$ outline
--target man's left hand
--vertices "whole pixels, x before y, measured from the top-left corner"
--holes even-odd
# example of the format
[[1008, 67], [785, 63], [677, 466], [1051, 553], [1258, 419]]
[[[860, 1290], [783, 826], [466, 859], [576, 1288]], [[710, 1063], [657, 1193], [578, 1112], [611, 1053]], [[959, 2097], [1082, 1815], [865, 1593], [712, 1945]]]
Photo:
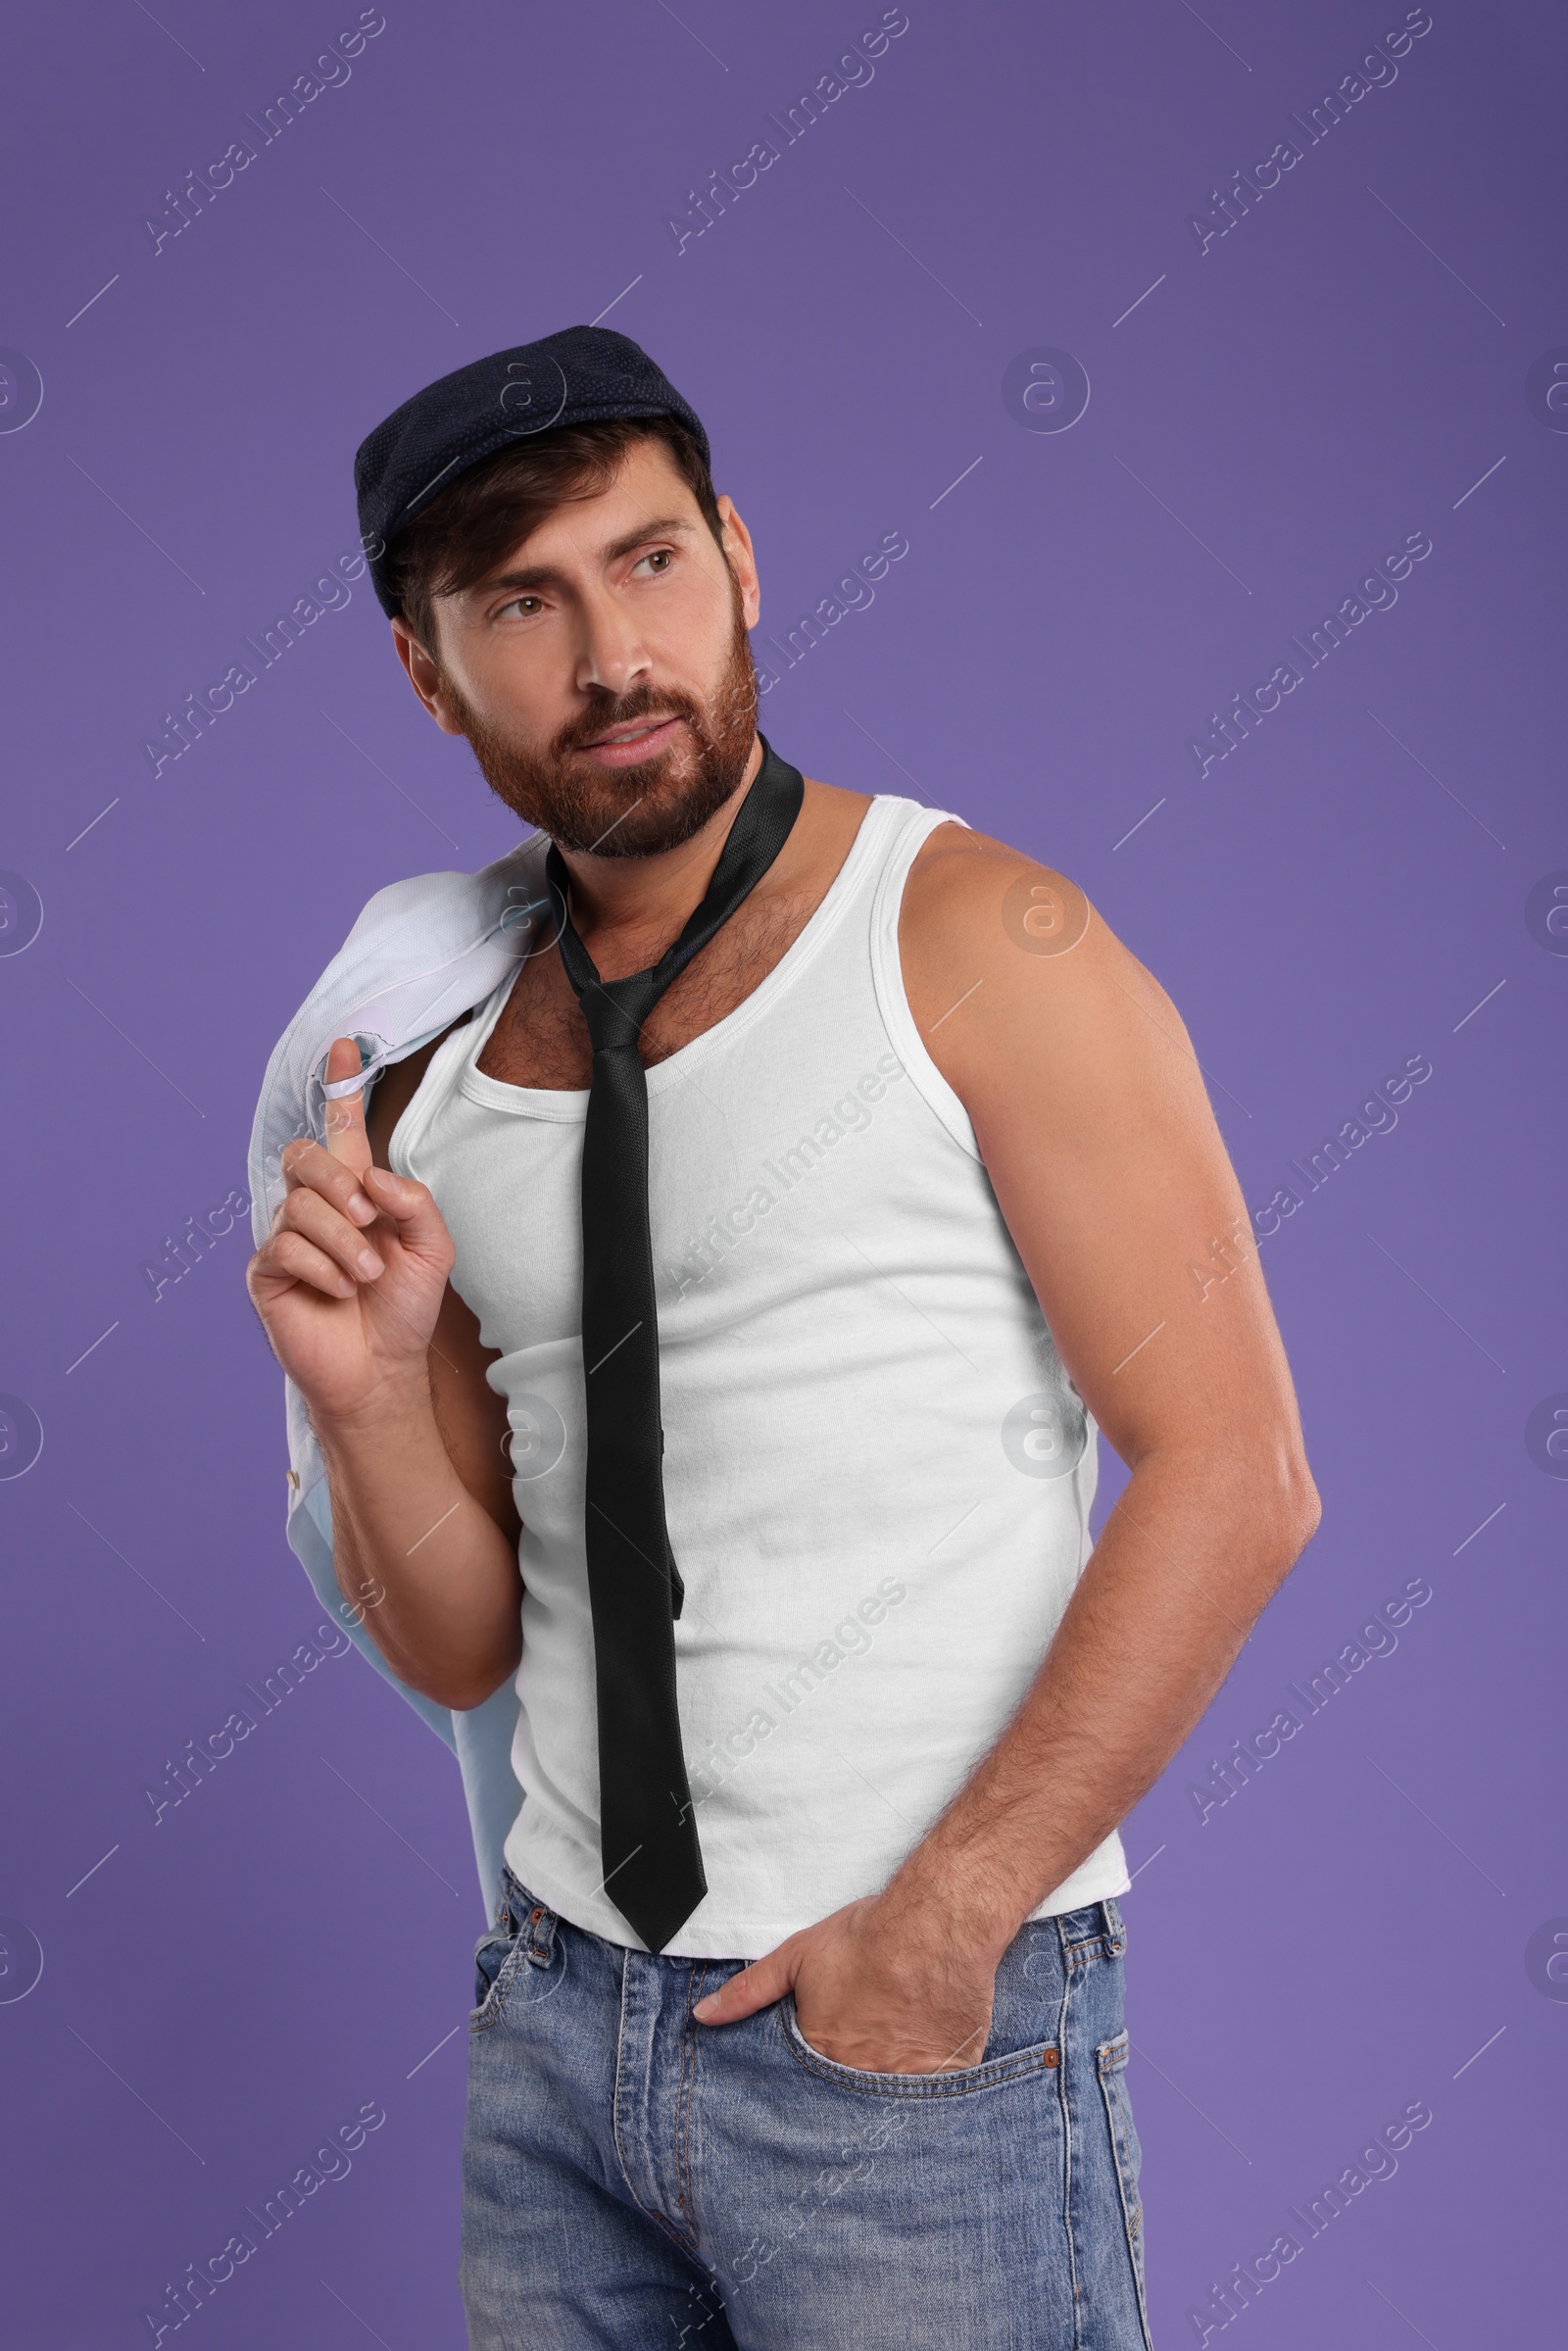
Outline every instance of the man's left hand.
[[872, 2072], [938, 2073], [979, 2064], [991, 2027], [996, 1956], [967, 1948], [955, 1938], [946, 1905], [931, 1905], [920, 1915], [883, 1894], [855, 1901], [779, 1944], [697, 2004], [693, 2013], [707, 2026], [736, 2022], [794, 1991], [800, 2032], [814, 2050], [843, 2065]]

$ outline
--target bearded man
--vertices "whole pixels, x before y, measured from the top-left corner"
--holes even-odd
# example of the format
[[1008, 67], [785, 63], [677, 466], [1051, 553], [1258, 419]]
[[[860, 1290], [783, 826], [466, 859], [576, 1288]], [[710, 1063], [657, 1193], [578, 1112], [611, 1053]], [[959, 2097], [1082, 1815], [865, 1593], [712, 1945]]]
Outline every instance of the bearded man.
[[[816, 2351], [846, 2343], [983, 2351], [1130, 2351], [1148, 2344], [1138, 2141], [1125, 2083], [1121, 1821], [1193, 1728], [1318, 1520], [1292, 1386], [1238, 1188], [1176, 1007], [1068, 878], [937, 808], [806, 778], [759, 730], [757, 553], [693, 410], [627, 337], [580, 326], [476, 363], [416, 394], [364, 443], [356, 473], [372, 575], [414, 693], [533, 836], [509, 857], [510, 952], [477, 982], [405, 921], [394, 971], [459, 997], [365, 1060], [357, 1028], [322, 1049], [318, 1131], [294, 1137], [247, 1283], [323, 1467], [336, 1587], [395, 1682], [464, 1731], [502, 1702], [514, 1794], [469, 2021], [461, 2280], [472, 2344]], [[1131, 1474], [1097, 1542], [1089, 1534], [1102, 1428]]]

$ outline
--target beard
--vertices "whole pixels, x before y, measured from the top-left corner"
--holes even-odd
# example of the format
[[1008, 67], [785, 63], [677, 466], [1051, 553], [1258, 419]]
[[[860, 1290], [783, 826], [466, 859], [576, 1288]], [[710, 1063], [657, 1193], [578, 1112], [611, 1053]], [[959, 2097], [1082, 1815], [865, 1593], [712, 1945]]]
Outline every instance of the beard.
[[[542, 752], [523, 746], [469, 707], [443, 672], [445, 688], [486, 782], [509, 808], [565, 849], [613, 858], [657, 856], [689, 840], [731, 799], [741, 782], [757, 731], [759, 687], [741, 604], [732, 576], [732, 634], [719, 686], [705, 704], [679, 690], [645, 685], [618, 699], [596, 688], [589, 707]], [[684, 733], [646, 759], [612, 769], [600, 768], [580, 747], [642, 717], [672, 714], [684, 721]]]

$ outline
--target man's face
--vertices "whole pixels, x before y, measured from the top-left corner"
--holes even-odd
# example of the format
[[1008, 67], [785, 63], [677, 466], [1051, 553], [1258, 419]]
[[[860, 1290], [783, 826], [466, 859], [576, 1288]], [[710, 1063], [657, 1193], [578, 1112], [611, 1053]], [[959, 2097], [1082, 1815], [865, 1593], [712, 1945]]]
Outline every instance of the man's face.
[[433, 647], [425, 651], [396, 622], [399, 651], [421, 697], [445, 731], [466, 735], [488, 784], [511, 808], [565, 848], [614, 857], [653, 856], [690, 838], [734, 795], [757, 736], [758, 685], [747, 633], [760, 609], [749, 536], [727, 498], [718, 501], [731, 561], [719, 549], [662, 442], [633, 442], [613, 481], [601, 495], [561, 506], [478, 586], [437, 601]]

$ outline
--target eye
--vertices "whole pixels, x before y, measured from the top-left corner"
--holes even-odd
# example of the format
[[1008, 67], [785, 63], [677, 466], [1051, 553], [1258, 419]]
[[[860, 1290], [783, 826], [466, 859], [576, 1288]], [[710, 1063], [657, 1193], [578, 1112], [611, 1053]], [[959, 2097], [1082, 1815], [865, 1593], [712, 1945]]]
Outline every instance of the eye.
[[663, 570], [674, 561], [674, 550], [667, 548], [662, 548], [652, 551], [640, 561], [636, 568], [641, 568], [643, 563], [655, 563], [662, 567], [657, 575], [663, 575]]
[[513, 599], [497, 610], [495, 616], [500, 617], [524, 606], [541, 607], [541, 599], [528, 592]]

